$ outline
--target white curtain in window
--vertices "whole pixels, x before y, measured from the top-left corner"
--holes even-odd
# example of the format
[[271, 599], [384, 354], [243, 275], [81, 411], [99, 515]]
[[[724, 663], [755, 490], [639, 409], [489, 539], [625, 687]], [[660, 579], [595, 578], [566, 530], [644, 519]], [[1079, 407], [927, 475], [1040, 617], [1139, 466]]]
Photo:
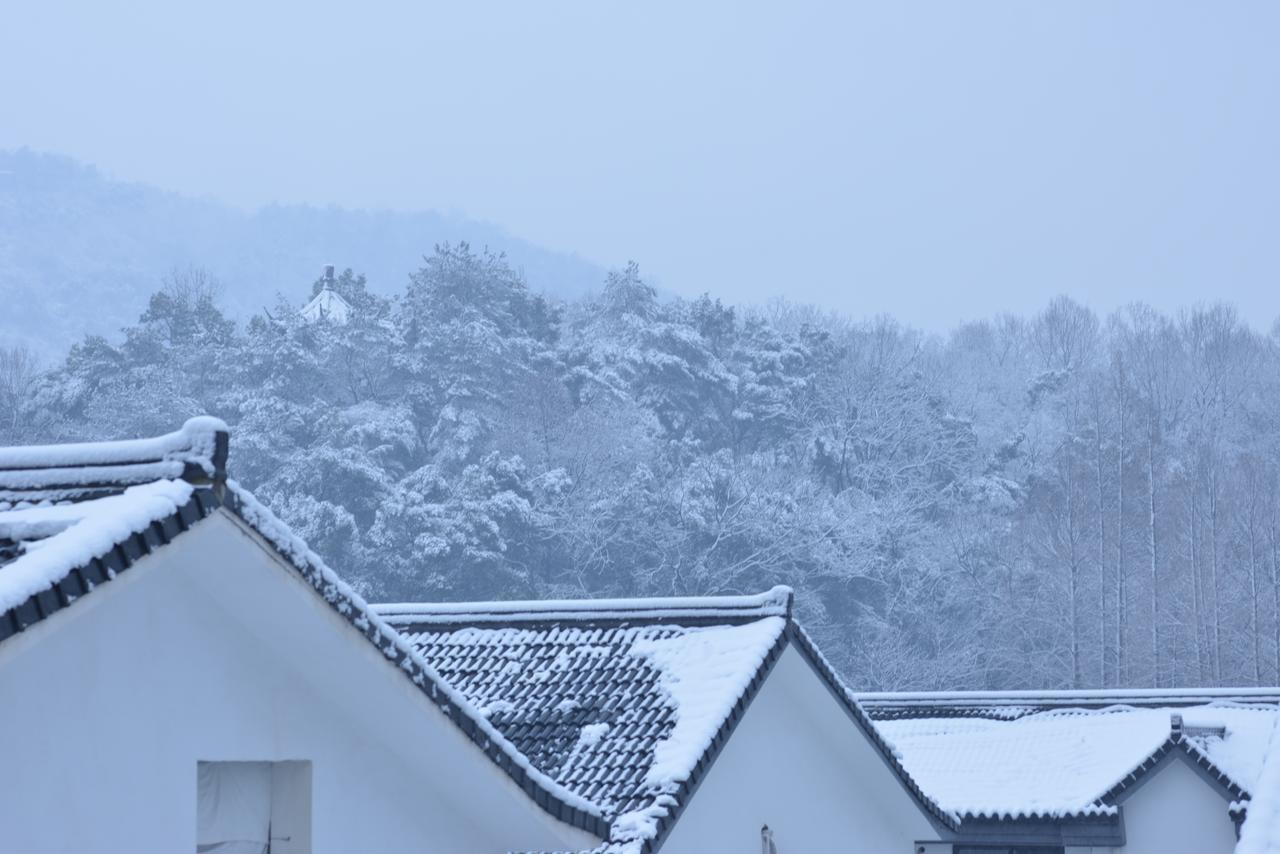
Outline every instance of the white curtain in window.
[[271, 813], [272, 764], [265, 762], [201, 762], [198, 766], [197, 852], [211, 852], [215, 854], [263, 854], [268, 850]]

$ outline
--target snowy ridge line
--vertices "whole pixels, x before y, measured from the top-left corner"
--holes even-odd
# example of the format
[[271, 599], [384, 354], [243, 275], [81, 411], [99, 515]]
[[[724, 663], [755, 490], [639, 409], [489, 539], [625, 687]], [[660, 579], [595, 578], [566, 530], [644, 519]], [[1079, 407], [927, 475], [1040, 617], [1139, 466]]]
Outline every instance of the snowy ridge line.
[[899, 704], [948, 706], [965, 704], [982, 705], [1014, 704], [1019, 705], [1089, 703], [1104, 703], [1108, 705], [1144, 705], [1162, 706], [1183, 702], [1189, 705], [1200, 705], [1213, 700], [1252, 700], [1280, 702], [1280, 687], [1243, 687], [1235, 688], [1139, 689], [1110, 690], [1106, 689], [1062, 690], [961, 691], [943, 692], [858, 692], [855, 697], [867, 707]]
[[567, 620], [625, 620], [632, 619], [669, 621], [681, 618], [712, 619], [736, 618], [751, 619], [773, 616], [790, 617], [793, 593], [790, 587], [778, 586], [764, 593], [746, 596], [523, 601], [450, 603], [397, 603], [375, 604], [370, 607], [392, 625], [476, 623], [484, 622], [501, 623]]
[[216, 434], [229, 432], [227, 425], [220, 419], [208, 415], [188, 419], [179, 430], [155, 438], [85, 443], [0, 448], [0, 471], [27, 469], [47, 469], [128, 465], [165, 460], [204, 462], [210, 461], [216, 450]]
[[[348, 585], [343, 581], [281, 521], [234, 480], [228, 479], [226, 485], [229, 508], [300, 571], [304, 578], [340, 614], [377, 646], [390, 661], [398, 666], [475, 743], [522, 786], [528, 785], [540, 790], [540, 794], [531, 793], [538, 805], [554, 816], [603, 837], [609, 834], [602, 807], [567, 789], [538, 769], [458, 691], [448, 684], [413, 646], [383, 619]], [[560, 805], [595, 820], [586, 822], [556, 806]]]
[[1263, 687], [1259, 688], [1225, 688], [965, 692], [894, 692], [860, 693], [857, 697], [872, 718], [879, 721], [919, 718], [986, 718], [1011, 720], [1046, 712], [1087, 713], [1146, 708], [1190, 707], [1209, 705], [1226, 708], [1280, 705], [1280, 688]]

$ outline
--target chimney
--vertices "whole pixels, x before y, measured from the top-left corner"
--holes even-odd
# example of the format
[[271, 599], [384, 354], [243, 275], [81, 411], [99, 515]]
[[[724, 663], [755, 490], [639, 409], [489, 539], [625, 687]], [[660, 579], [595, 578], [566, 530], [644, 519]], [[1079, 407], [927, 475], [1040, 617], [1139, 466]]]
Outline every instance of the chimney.
[[325, 286], [328, 287], [332, 285], [334, 280], [334, 273], [335, 267], [331, 264], [324, 267], [324, 276]]

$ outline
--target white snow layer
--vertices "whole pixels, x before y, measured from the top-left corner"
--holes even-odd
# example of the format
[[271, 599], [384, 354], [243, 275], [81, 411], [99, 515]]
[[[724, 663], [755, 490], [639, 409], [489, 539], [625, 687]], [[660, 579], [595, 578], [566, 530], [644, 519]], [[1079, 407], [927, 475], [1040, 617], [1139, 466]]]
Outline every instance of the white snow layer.
[[342, 296], [328, 287], [324, 287], [300, 312], [303, 318], [310, 322], [329, 321], [340, 324], [345, 324], [349, 319], [351, 312], [351, 307]]
[[0, 448], [0, 469], [10, 469], [121, 465], [161, 459], [208, 459], [214, 451], [214, 433], [229, 431], [224, 421], [211, 416], [200, 416], [188, 420], [179, 430], [159, 437], [119, 441]]
[[641, 612], [648, 619], [707, 618], [756, 614], [778, 616], [786, 616], [792, 590], [784, 586], [777, 586], [764, 593], [738, 596], [512, 601], [453, 603], [393, 603], [372, 605], [373, 609], [394, 624], [466, 623], [500, 622], [505, 624], [522, 617], [532, 620], [577, 619], [587, 616], [599, 619], [625, 619]]
[[1011, 720], [954, 717], [876, 721], [876, 725], [894, 747], [906, 769], [928, 795], [948, 811], [976, 817], [1051, 817], [1114, 811], [1098, 800], [1140, 765], [1171, 736], [1171, 714], [1181, 714], [1185, 727], [1225, 727], [1225, 737], [1205, 736], [1190, 739], [1200, 752], [1248, 792], [1259, 776], [1263, 752], [1276, 718], [1276, 707], [1223, 705], [1182, 708], [1137, 708], [1121, 706], [1100, 710], [1054, 710]]
[[617, 817], [611, 827], [614, 841], [655, 837], [659, 820], [668, 814], [677, 801], [671, 796], [689, 777], [748, 688], [786, 627], [786, 619], [773, 615], [744, 625], [707, 627], [666, 638], [640, 638], [629, 652], [647, 658], [659, 672], [659, 684], [675, 711], [675, 725], [667, 738], [656, 745], [654, 762], [647, 771], [645, 783], [660, 793], [649, 807]]
[[1236, 854], [1277, 854], [1280, 850], [1280, 727], [1273, 727], [1262, 770], [1253, 791], [1252, 799], [1247, 803], [1247, 817], [1241, 829], [1240, 838], [1235, 850]]
[[153, 522], [171, 515], [189, 500], [194, 487], [186, 482], [165, 480], [133, 487], [118, 495], [70, 505], [0, 511], [0, 537], [20, 541], [35, 537], [46, 537], [26, 543], [24, 553], [12, 562], [0, 568], [0, 613], [18, 605], [31, 596], [54, 586], [76, 568], [104, 555], [131, 535], [142, 531]]

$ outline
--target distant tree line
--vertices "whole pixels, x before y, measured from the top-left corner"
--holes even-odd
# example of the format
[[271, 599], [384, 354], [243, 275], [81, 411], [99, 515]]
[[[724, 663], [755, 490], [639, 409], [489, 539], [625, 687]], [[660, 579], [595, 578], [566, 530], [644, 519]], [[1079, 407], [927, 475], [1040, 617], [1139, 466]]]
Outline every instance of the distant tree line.
[[1226, 305], [1196, 307], [1170, 317], [1138, 304], [1104, 319], [1063, 297], [1032, 318], [1005, 316], [929, 337], [884, 318], [862, 322], [785, 302], [743, 311], [710, 298], [661, 300], [634, 264], [610, 274], [596, 296], [560, 305], [531, 292], [503, 258], [462, 245], [437, 247], [394, 300], [376, 295], [349, 269], [333, 285], [353, 309], [347, 323], [304, 320], [295, 298], [238, 326], [220, 309], [216, 284], [197, 269], [174, 273], [119, 341], [87, 337], [58, 365], [42, 370], [19, 348], [0, 349], [0, 443], [154, 435], [204, 411], [224, 417], [234, 428], [233, 474], [258, 494], [340, 572], [377, 601], [743, 593], [785, 582], [796, 589], [801, 618], [853, 684], [863, 689], [1151, 686], [1277, 683], [1280, 666], [1280, 335], [1255, 332]]

